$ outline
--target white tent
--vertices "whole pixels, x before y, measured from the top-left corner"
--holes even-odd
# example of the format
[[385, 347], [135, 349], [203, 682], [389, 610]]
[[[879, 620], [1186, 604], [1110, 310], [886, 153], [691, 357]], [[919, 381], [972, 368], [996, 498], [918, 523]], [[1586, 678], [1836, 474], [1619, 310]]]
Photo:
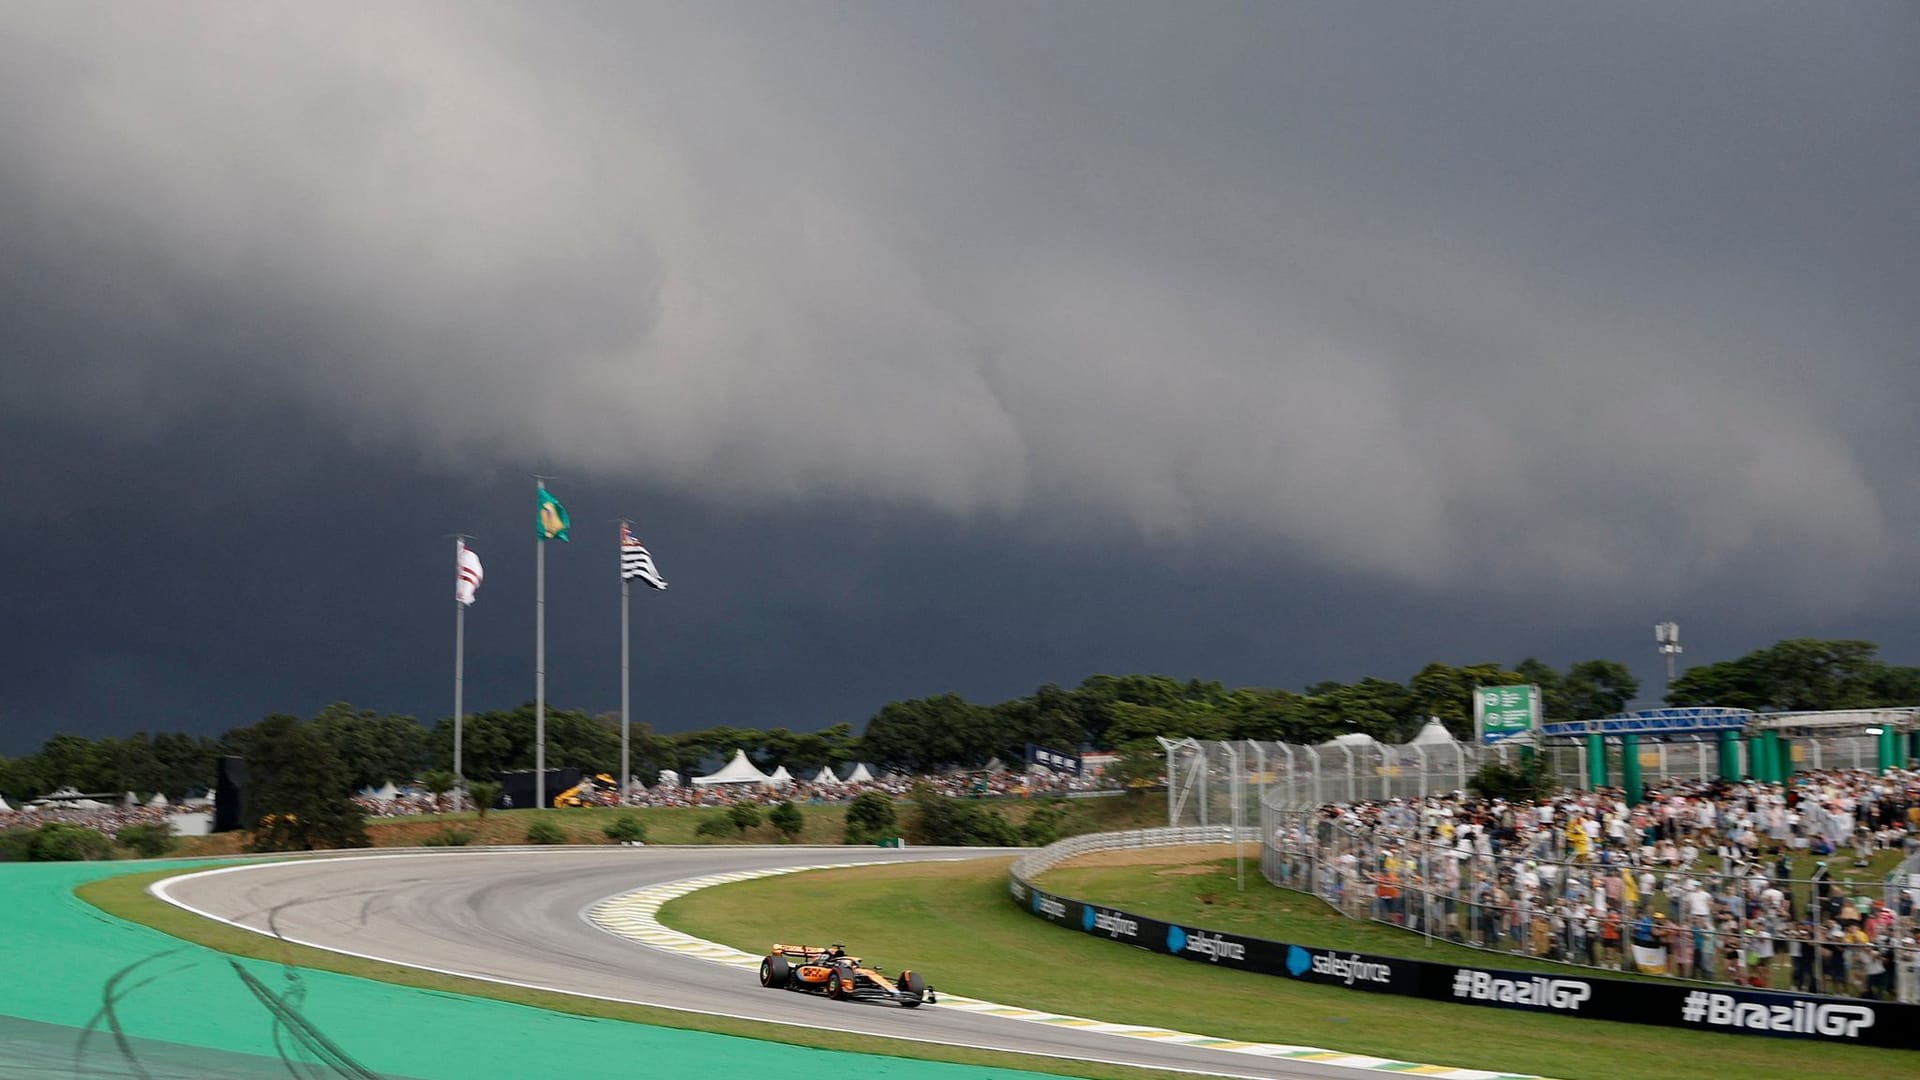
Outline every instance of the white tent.
[[773, 774], [768, 778], [768, 783], [775, 787], [784, 787], [793, 783], [794, 779], [785, 766], [781, 765], [777, 767]]
[[0, 813], [11, 813], [16, 812], [13, 807], [8, 804], [4, 798], [0, 798]]
[[1455, 741], [1442, 722], [1436, 718], [1430, 718], [1427, 722], [1411, 741], [1412, 745], [1428, 746], [1435, 745], [1452, 745]]
[[817, 775], [812, 778], [810, 782], [814, 787], [838, 787], [842, 783], [830, 766], [823, 766]]
[[694, 786], [701, 787], [754, 783], [765, 784], [771, 779], [750, 762], [742, 749], [737, 749], [734, 757], [722, 768], [714, 773], [694, 778], [692, 782]]
[[400, 791], [392, 781], [387, 781], [373, 794], [372, 798], [379, 801], [388, 802], [394, 801], [399, 797]]
[[1321, 745], [1330, 746], [1368, 746], [1375, 745], [1378, 741], [1373, 737], [1363, 732], [1352, 732], [1332, 739]]
[[150, 808], [168, 808], [171, 804], [163, 793], [157, 793], [145, 804]]
[[656, 786], [675, 788], [683, 786], [681, 776], [677, 771], [669, 769], [662, 769], [657, 773]]
[[1003, 773], [1007, 771], [1007, 767], [1003, 761], [996, 755], [989, 760], [983, 768], [983, 771], [989, 774], [996, 775]]
[[846, 784], [873, 783], [875, 779], [865, 763], [858, 763], [854, 770], [846, 779]]
[[75, 809], [94, 810], [107, 808], [107, 804], [91, 799], [83, 798], [69, 801], [67, 805]]
[[636, 792], [644, 791], [648, 788], [638, 776], [629, 776], [628, 781], [629, 790]]
[[126, 791], [123, 797], [123, 806], [131, 808], [140, 806], [141, 804], [136, 794], [131, 791]]

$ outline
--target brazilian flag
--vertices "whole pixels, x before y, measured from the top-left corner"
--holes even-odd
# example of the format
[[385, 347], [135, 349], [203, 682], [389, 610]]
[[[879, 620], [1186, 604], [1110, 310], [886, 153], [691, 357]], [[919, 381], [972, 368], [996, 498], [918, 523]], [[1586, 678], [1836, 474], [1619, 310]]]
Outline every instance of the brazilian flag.
[[568, 543], [570, 522], [566, 509], [549, 491], [542, 487], [537, 490], [536, 536], [542, 541], [555, 539]]

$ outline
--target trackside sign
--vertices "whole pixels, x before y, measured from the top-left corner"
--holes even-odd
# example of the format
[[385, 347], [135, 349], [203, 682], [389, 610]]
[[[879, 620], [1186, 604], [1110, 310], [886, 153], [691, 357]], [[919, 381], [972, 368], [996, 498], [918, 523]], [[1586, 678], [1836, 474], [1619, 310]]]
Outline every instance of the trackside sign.
[[1184, 960], [1347, 989], [1408, 996], [1472, 1006], [1550, 1013], [1564, 1017], [1669, 1026], [1748, 1035], [1807, 1039], [1920, 1050], [1920, 1006], [1889, 1002], [1870, 1002], [1791, 993], [1582, 977], [1487, 969], [1317, 948], [1169, 923], [1114, 908], [1050, 894], [1010, 874], [1009, 897], [1034, 915], [1060, 926]]

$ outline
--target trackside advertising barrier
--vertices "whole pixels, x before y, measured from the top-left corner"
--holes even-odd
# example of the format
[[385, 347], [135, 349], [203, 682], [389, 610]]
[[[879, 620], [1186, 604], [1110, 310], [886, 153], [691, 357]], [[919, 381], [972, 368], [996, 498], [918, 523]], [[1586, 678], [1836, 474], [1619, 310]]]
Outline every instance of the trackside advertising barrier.
[[1011, 899], [1042, 919], [1099, 937], [1188, 960], [1318, 984], [1464, 1004], [1741, 1034], [1813, 1039], [1881, 1047], [1920, 1049], [1920, 1007], [1890, 1002], [1866, 1001], [1708, 985], [1694, 986], [1491, 969], [1327, 950], [1174, 924], [1038, 890], [1017, 873], [1009, 876]]

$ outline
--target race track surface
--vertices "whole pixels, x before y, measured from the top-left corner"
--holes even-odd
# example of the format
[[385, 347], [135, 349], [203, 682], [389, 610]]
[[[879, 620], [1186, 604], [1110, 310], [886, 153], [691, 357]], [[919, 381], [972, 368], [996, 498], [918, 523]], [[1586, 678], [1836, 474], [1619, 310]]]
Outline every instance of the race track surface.
[[[644, 887], [716, 873], [800, 865], [941, 859], [1006, 853], [931, 849], [607, 847], [603, 848], [394, 854], [244, 866], [166, 884], [166, 897], [191, 909], [291, 941], [440, 971], [621, 1001], [796, 1025], [963, 1046], [1239, 1077], [1296, 1078], [1359, 1077], [1366, 1073], [1294, 1060], [1274, 1060], [927, 1007], [915, 1010], [764, 990], [737, 969], [653, 948], [606, 932], [585, 921], [583, 912], [597, 901]], [[1098, 999], [1090, 999], [1082, 1013], [1099, 1019]]]

